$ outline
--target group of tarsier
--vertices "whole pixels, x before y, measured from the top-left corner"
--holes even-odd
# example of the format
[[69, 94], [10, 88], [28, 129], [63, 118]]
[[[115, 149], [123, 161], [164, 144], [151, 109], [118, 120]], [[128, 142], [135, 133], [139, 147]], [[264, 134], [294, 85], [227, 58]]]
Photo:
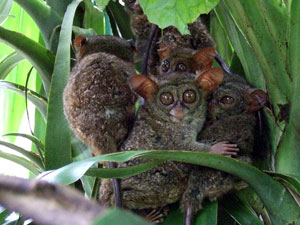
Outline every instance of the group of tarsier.
[[[132, 150], [174, 150], [206, 152], [227, 156], [251, 164], [257, 118], [256, 114], [265, 104], [267, 96], [263, 91], [250, 87], [243, 78], [230, 72], [214, 49], [214, 44], [200, 17], [188, 26], [190, 35], [182, 35], [174, 26], [161, 30], [149, 22], [136, 1], [127, 0], [126, 5], [131, 21], [131, 28], [135, 36], [135, 50], [132, 42], [112, 36], [95, 36], [87, 38], [81, 35], [74, 40], [77, 62], [73, 68], [64, 92], [64, 111], [71, 128], [77, 137], [92, 148], [94, 155]], [[233, 176], [217, 170], [178, 162], [167, 161], [152, 169], [137, 175], [122, 179], [102, 180], [99, 192], [99, 200], [102, 205], [109, 206], [117, 205], [140, 212], [150, 212], [151, 222], [161, 222], [162, 213], [153, 213], [153, 209], [165, 213], [169, 204], [179, 202], [186, 217], [186, 224], [190, 224], [194, 215], [201, 210], [204, 199], [215, 200], [229, 191], [244, 188], [246, 184]], [[127, 167], [151, 161], [146, 159], [135, 159], [124, 163], [105, 165], [111, 167]], [[143, 60], [143, 75], [136, 75], [135, 64], [137, 58]], [[222, 68], [212, 68], [214, 58], [218, 61]], [[135, 114], [136, 101], [140, 101], [139, 111]]]

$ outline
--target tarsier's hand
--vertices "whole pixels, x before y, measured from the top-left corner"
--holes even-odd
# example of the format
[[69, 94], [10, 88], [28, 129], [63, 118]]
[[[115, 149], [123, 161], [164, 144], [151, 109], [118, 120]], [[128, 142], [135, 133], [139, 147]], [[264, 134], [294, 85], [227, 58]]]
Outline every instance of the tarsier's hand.
[[217, 154], [229, 157], [236, 156], [239, 149], [237, 145], [238, 144], [231, 144], [227, 141], [221, 141], [223, 142], [219, 142], [211, 147], [210, 153]]

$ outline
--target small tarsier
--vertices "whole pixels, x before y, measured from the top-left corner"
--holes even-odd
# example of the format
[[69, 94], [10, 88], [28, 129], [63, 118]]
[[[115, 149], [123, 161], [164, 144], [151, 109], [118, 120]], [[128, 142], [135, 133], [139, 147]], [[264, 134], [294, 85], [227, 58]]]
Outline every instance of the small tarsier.
[[[122, 151], [144, 149], [153, 149], [202, 151], [220, 154], [231, 154], [238, 151], [237, 145], [223, 142], [212, 144], [204, 144], [196, 141], [197, 135], [201, 129], [205, 121], [206, 115], [206, 96], [210, 93], [222, 82], [223, 76], [223, 71], [219, 68], [212, 68], [198, 76], [192, 73], [188, 73], [174, 72], [165, 77], [162, 76], [155, 79], [140, 75], [133, 75], [130, 80], [132, 89], [139, 95], [145, 99], [145, 104], [140, 107], [134, 126], [129, 136], [120, 149]], [[164, 162], [164, 163], [150, 170], [138, 175], [122, 179], [123, 204], [126, 208], [135, 209], [155, 208], [179, 201], [186, 187], [190, 168], [188, 164], [173, 162]], [[107, 206], [114, 205], [114, 199], [110, 180], [104, 180], [101, 185], [100, 190], [100, 203]], [[149, 161], [144, 159], [137, 159], [118, 165], [124, 167], [140, 164]]]
[[[228, 75], [226, 73], [223, 83], [214, 92], [208, 104], [208, 121], [199, 135], [197, 139], [202, 142], [227, 141], [238, 144], [239, 152], [232, 153], [232, 156], [241, 161], [248, 163], [252, 163], [252, 154], [253, 149], [255, 132], [255, 127], [257, 123], [255, 112], [262, 108], [266, 102], [267, 98], [266, 93], [261, 90], [251, 88], [244, 79], [239, 76], [234, 74]], [[244, 188], [246, 184], [237, 178], [224, 172], [208, 168], [198, 167], [190, 173], [188, 185], [182, 199], [181, 206], [187, 213], [186, 224], [191, 224], [192, 216], [202, 209], [202, 202], [206, 197], [213, 201], [232, 190]]]
[[131, 90], [128, 84], [128, 76], [136, 72], [132, 62], [133, 58], [132, 42], [112, 36], [95, 36], [87, 38], [81, 35], [75, 39], [75, 44], [77, 63], [73, 68], [63, 95], [64, 111], [72, 130], [78, 138], [92, 148], [94, 155], [106, 153], [111, 153], [112, 149], [117, 150], [117, 146], [125, 139], [128, 134], [134, 112], [134, 105], [136, 101], [136, 96]]
[[182, 35], [176, 27], [171, 26], [164, 29], [158, 31], [158, 35], [152, 36], [152, 32], [155, 32], [154, 26], [148, 21], [147, 17], [143, 12], [139, 4], [136, 0], [125, 0], [126, 9], [130, 17], [131, 28], [136, 39], [137, 51], [140, 57], [145, 58], [147, 53], [147, 48], [150, 47], [149, 59], [148, 64], [148, 70], [150, 74], [154, 75], [158, 75], [157, 67], [159, 63], [159, 58], [157, 54], [157, 49], [159, 48], [159, 44], [163, 44], [170, 47], [183, 47], [192, 49], [197, 50], [208, 47], [214, 47], [214, 43], [213, 40], [209, 34], [206, 27], [202, 21], [200, 16], [192, 23], [188, 24], [189, 34]]
[[195, 50], [188, 48], [182, 48], [180, 47], [174, 48], [167, 47], [161, 47], [158, 51], [159, 56], [161, 61], [159, 71], [160, 76], [166, 75], [167, 73], [174, 72], [187, 72], [194, 73], [198, 75], [202, 73], [211, 68], [214, 59], [216, 55], [214, 48], [209, 47], [199, 50]]

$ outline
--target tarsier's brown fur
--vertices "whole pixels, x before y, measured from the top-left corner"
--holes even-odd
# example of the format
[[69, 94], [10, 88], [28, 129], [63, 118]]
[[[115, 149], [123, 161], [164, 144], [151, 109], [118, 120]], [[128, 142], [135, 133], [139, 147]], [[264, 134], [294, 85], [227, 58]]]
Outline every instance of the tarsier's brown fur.
[[64, 111], [72, 130], [80, 140], [92, 147], [94, 155], [97, 155], [117, 150], [117, 146], [124, 140], [128, 133], [134, 111], [134, 105], [136, 100], [136, 96], [130, 89], [128, 82], [129, 75], [134, 74], [135, 70], [132, 62], [133, 54], [130, 42], [121, 39], [113, 36], [96, 36], [88, 38], [80, 36], [75, 39], [75, 47], [77, 50], [77, 63], [73, 68], [66, 87], [64, 91]]

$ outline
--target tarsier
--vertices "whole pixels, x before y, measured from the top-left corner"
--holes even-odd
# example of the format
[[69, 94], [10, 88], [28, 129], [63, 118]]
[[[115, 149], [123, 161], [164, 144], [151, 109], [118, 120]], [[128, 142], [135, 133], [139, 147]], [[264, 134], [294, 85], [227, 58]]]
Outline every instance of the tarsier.
[[[263, 91], [251, 88], [244, 79], [237, 75], [233, 74], [225, 74], [224, 81], [213, 93], [209, 101], [208, 114], [206, 125], [198, 136], [198, 141], [210, 143], [224, 141], [237, 144], [240, 150], [238, 153], [233, 151], [225, 153], [224, 155], [236, 157], [239, 160], [248, 163], [252, 163], [251, 154], [253, 149], [256, 121], [255, 112], [262, 108], [266, 101], [267, 96]], [[198, 212], [202, 207], [202, 200], [207, 197], [212, 201], [233, 189], [243, 187], [244, 183], [232, 176], [223, 172], [201, 167], [197, 169], [192, 170], [189, 177], [188, 186], [183, 196], [181, 205], [183, 209], [188, 217], [186, 223], [190, 225], [192, 215]], [[172, 48], [166, 47], [158, 50], [161, 59], [160, 72], [160, 76], [166, 76], [173, 71], [187, 71], [198, 74], [199, 72], [204, 71], [212, 65], [212, 60], [215, 55], [215, 51], [211, 48], [207, 48], [197, 51], [185, 48]]]
[[[215, 90], [209, 102], [208, 109], [208, 120], [204, 128], [198, 136], [198, 140], [205, 143], [207, 141], [210, 143], [215, 141], [219, 142], [225, 140], [238, 145], [239, 149], [239, 153], [234, 153], [231, 155], [240, 161], [248, 163], [252, 163], [252, 154], [253, 149], [255, 132], [255, 127], [257, 123], [256, 112], [264, 106], [267, 98], [266, 94], [260, 90], [252, 88], [242, 78], [235, 74], [225, 75], [223, 83]], [[217, 170], [202, 167], [194, 169], [190, 174], [188, 186], [183, 196], [183, 200], [181, 204], [182, 208], [188, 213], [185, 213], [191, 217], [186, 220], [191, 220], [193, 215], [199, 211], [202, 207], [202, 202], [206, 197], [213, 201], [232, 190], [245, 187], [245, 183], [231, 175]]]
[[[134, 107], [136, 100], [136, 96], [130, 89], [128, 82], [129, 75], [134, 74], [135, 70], [132, 62], [133, 58], [132, 43], [113, 36], [95, 36], [87, 38], [81, 35], [75, 39], [75, 44], [77, 63], [73, 68], [63, 95], [64, 111], [73, 132], [83, 142], [91, 147], [94, 155], [98, 155], [111, 152], [116, 151], [121, 143], [128, 135], [134, 114]], [[116, 205], [121, 207], [121, 195], [118, 179], [113, 179], [114, 187], [116, 198]], [[107, 163], [110, 168], [116, 167], [114, 163]]]
[[[218, 68], [212, 68], [198, 76], [194, 74], [177, 72], [171, 73], [166, 77], [160, 77], [155, 81], [145, 76], [135, 75], [131, 77], [130, 82], [133, 90], [145, 99], [145, 103], [140, 109], [132, 131], [127, 139], [121, 147], [120, 151], [143, 149], [155, 149], [172, 150], [177, 149], [195, 151], [203, 151], [216, 153], [223, 152], [235, 152], [237, 149], [235, 144], [228, 144], [223, 142], [212, 145], [210, 144], [204, 144], [196, 141], [196, 136], [205, 122], [206, 102], [205, 98], [209, 92], [211, 92], [221, 83], [223, 76], [223, 71]], [[179, 201], [186, 186], [188, 179], [190, 168], [188, 164], [172, 162], [164, 162], [164, 163], [148, 171], [138, 175], [122, 179], [123, 204], [127, 208], [134, 209], [155, 208]], [[108, 180], [102, 183], [100, 189], [100, 203], [110, 206], [114, 203], [113, 193], [111, 189], [111, 182]], [[136, 159], [119, 165], [121, 167], [136, 165], [148, 161], [141, 159]]]
[[114, 149], [117, 150], [117, 146], [123, 141], [128, 134], [132, 118], [134, 114], [134, 105], [136, 100], [136, 96], [130, 89], [128, 82], [129, 75], [134, 74], [135, 70], [132, 62], [133, 54], [132, 47], [130, 42], [116, 37], [115, 36], [97, 36], [86, 38], [82, 36], [78, 36], [75, 40], [77, 63], [73, 68], [63, 95], [65, 113], [71, 128], [77, 137], [92, 148], [94, 154], [97, 155], [110, 152]]

